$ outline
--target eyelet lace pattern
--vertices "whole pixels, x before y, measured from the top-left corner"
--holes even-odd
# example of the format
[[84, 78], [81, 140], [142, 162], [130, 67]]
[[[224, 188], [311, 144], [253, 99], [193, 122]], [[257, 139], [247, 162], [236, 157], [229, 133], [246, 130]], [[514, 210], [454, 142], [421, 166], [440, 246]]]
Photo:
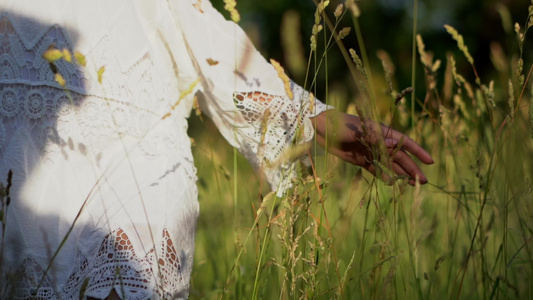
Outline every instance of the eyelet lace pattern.
[[41, 266], [31, 257], [25, 259], [15, 274], [10, 275], [7, 281], [18, 281], [12, 295], [3, 295], [13, 299], [28, 299], [29, 296], [33, 296], [37, 299], [75, 299], [83, 295], [90, 295], [97, 298], [105, 298], [110, 292], [115, 287], [119, 295], [125, 295], [125, 299], [152, 299], [155, 289], [158, 296], [162, 299], [186, 298], [188, 287], [181, 273], [181, 264], [178, 252], [167, 230], [162, 233], [163, 240], [160, 246], [152, 249], [143, 257], [137, 256], [127, 234], [119, 228], [105, 237], [95, 255], [89, 258], [78, 252], [76, 259], [76, 269], [59, 291], [50, 278], [46, 276]]
[[[202, 93], [211, 96], [210, 84], [217, 81], [203, 64], [209, 57], [196, 57], [198, 52], [188, 48], [187, 36], [175, 18], [196, 13], [209, 20], [216, 13], [208, 1], [179, 0], [170, 2], [124, 2], [127, 7], [115, 12], [137, 16], [130, 11], [135, 5], [161, 8], [156, 29], [134, 23], [118, 24], [119, 28], [136, 27], [135, 34], [147, 31], [145, 39], [128, 44], [128, 32], [118, 30], [115, 35], [104, 30], [82, 41], [80, 50], [71, 32], [56, 24], [46, 24], [0, 9], [0, 182], [5, 182], [7, 171], [13, 170], [12, 202], [6, 213], [6, 232], [0, 232], [3, 250], [0, 266], [0, 298], [27, 299], [78, 299], [83, 296], [105, 298], [113, 288], [125, 299], [187, 299], [194, 248], [194, 234], [198, 212], [196, 177], [186, 123], [195, 96]], [[293, 100], [281, 92], [263, 92], [259, 81], [251, 85], [243, 81], [233, 94], [208, 97], [206, 114], [210, 115], [222, 134], [259, 170], [263, 171], [271, 185], [281, 193], [289, 186], [294, 163], [284, 157], [287, 150], [296, 143], [308, 142], [314, 134], [309, 117], [328, 109], [301, 88], [292, 82]], [[82, 51], [87, 61], [86, 68], [60, 59], [51, 66], [42, 56], [49, 47]], [[176, 104], [178, 95], [189, 87], [199, 77], [202, 82]], [[67, 83], [62, 87], [54, 80], [55, 73], [60, 73]], [[99, 82], [97, 70], [105, 65], [103, 80]], [[80, 1], [77, 5], [99, 6], [91, 1]], [[127, 40], [123, 49], [117, 41], [117, 36]], [[247, 39], [242, 33], [234, 39]], [[191, 12], [178, 10], [190, 6]], [[131, 55], [122, 58], [125, 50]]]
[[[114, 74], [116, 62], [110, 53], [102, 53], [101, 49], [111, 49], [105, 36], [86, 56], [89, 62], [108, 66], [107, 80], [98, 85], [96, 74], [85, 68], [60, 60], [55, 63], [56, 72], [62, 75], [66, 81], [65, 89], [55, 82], [53, 68], [41, 57], [50, 46], [74, 52], [66, 34], [56, 25], [51, 26], [35, 41], [26, 41], [12, 24], [8, 14], [0, 14], [0, 168], [3, 177], [6, 169], [13, 169], [17, 182], [12, 194], [20, 193], [26, 177], [37, 168], [37, 162], [27, 163], [19, 150], [34, 149], [34, 159], [51, 166], [62, 160], [69, 159], [69, 152], [73, 149], [97, 161], [107, 149], [115, 143], [118, 137], [130, 136], [137, 141], [145, 159], [151, 161], [161, 155], [161, 147], [180, 152], [189, 178], [183, 181], [194, 187], [195, 178], [188, 142], [185, 122], [182, 111], [172, 121], [179, 130], [162, 135], [158, 131], [163, 110], [169, 110], [160, 93], [152, 92], [165, 89], [152, 81], [150, 56], [144, 56], [124, 74]], [[70, 254], [71, 270], [64, 281], [55, 276], [53, 262], [51, 269], [47, 269], [50, 258], [43, 260], [39, 249], [24, 249], [17, 255], [18, 266], [10, 265], [10, 260], [3, 260], [0, 288], [0, 298], [21, 299], [77, 299], [82, 295], [104, 299], [113, 288], [127, 299], [186, 298], [188, 294], [189, 279], [192, 262], [193, 240], [195, 216], [184, 233], [189, 236], [177, 244], [172, 240], [182, 234], [172, 234], [163, 226], [160, 236], [156, 236], [151, 247], [134, 247], [128, 235], [139, 234], [116, 227], [106, 235], [102, 232], [91, 237], [100, 236], [100, 246], [94, 249], [80, 249]], [[8, 211], [8, 222], [18, 208], [17, 197], [13, 197], [13, 210]], [[56, 249], [51, 247], [47, 251], [52, 252]], [[195, 199], [191, 199], [194, 208]]]

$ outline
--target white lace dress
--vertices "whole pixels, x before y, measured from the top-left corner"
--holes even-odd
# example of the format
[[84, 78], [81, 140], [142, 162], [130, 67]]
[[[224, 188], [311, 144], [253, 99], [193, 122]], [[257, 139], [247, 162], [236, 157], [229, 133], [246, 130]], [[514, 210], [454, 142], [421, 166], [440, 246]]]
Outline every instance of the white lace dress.
[[[0, 298], [73, 299], [87, 296], [105, 298], [113, 288], [125, 299], [187, 298], [193, 258], [195, 225], [198, 212], [196, 178], [187, 130], [187, 121], [195, 95], [199, 100], [203, 112], [211, 117], [227, 140], [244, 154], [255, 167], [263, 170], [274, 189], [285, 189], [292, 168], [290, 162], [278, 163], [284, 151], [292, 145], [296, 136], [302, 142], [310, 140], [314, 134], [309, 118], [325, 110], [325, 106], [311, 97], [298, 86], [281, 80], [278, 73], [254, 48], [238, 26], [224, 19], [207, 0], [84, 1], [24, 0], [0, 0], [0, 181], [5, 187], [10, 184], [10, 203], [5, 195], [1, 197]], [[85, 67], [64, 57], [51, 64], [42, 56], [49, 49], [66, 49], [73, 54], [77, 51], [86, 57]], [[55, 79], [58, 73], [66, 80], [63, 88]]]

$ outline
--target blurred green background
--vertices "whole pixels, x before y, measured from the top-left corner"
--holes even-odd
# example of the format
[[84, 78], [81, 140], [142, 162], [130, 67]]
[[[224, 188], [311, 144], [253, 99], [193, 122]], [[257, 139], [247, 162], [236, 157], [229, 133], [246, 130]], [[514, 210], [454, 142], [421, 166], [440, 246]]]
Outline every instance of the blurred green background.
[[[483, 79], [490, 79], [494, 71], [490, 59], [490, 45], [494, 42], [499, 43], [506, 54], [515, 53], [518, 49], [514, 32], [514, 23], [518, 22], [523, 26], [528, 14], [527, 6], [531, 4], [528, 0], [449, 0], [445, 1], [418, 1], [418, 33], [422, 35], [426, 44], [437, 57], [444, 60], [446, 53], [450, 51], [458, 53], [455, 41], [445, 32], [444, 24], [449, 24], [458, 30], [464, 37], [471, 53], [475, 58], [477, 67]], [[373, 66], [379, 68], [380, 64], [375, 51], [382, 49], [388, 52], [397, 69], [396, 78], [399, 86], [409, 86], [411, 82], [411, 65], [414, 1], [410, 0], [389, 0], [369, 1], [356, 1], [363, 13], [359, 21], [361, 26], [365, 43]], [[309, 39], [313, 23], [316, 6], [313, 0], [293, 0], [289, 1], [279, 0], [262, 1], [256, 0], [238, 1], [237, 9], [241, 12], [242, 20], [239, 25], [245, 29], [265, 58], [273, 58], [286, 66], [290, 65], [281, 38], [285, 18], [292, 13], [297, 13], [300, 19], [300, 32], [306, 59], [310, 52]], [[329, 79], [334, 82], [340, 81], [352, 86], [345, 63], [340, 55], [338, 49], [334, 47], [329, 58], [328, 69]], [[353, 29], [350, 36], [343, 41], [346, 47], [358, 50], [358, 44]], [[292, 79], [303, 85], [303, 76], [297, 71], [285, 68]], [[229, 19], [229, 15], [224, 9], [224, 1], [212, 1], [213, 5]], [[345, 1], [331, 1], [327, 13], [334, 20], [333, 11], [336, 6]], [[352, 26], [351, 18], [344, 18], [340, 26]], [[526, 61], [533, 55], [533, 51], [524, 51]], [[324, 89], [319, 85], [319, 96], [324, 99]], [[324, 72], [320, 72], [320, 82], [324, 82]], [[474, 75], [462, 72], [468, 78], [472, 79]], [[467, 64], [460, 64], [464, 71], [468, 69]], [[422, 67], [419, 63], [417, 72], [424, 72]], [[419, 82], [423, 83], [424, 78], [419, 76]]]

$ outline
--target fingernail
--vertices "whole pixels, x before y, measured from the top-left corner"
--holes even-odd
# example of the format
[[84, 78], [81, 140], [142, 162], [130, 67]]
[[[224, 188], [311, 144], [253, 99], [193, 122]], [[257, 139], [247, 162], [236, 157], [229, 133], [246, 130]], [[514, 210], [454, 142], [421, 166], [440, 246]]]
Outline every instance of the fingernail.
[[[421, 176], [419, 176], [418, 180], [420, 181], [418, 182], [422, 185], [427, 183], [428, 182], [427, 178], [423, 175]], [[415, 179], [411, 179], [410, 182], [410, 184], [412, 180], [413, 186], [416, 181]]]

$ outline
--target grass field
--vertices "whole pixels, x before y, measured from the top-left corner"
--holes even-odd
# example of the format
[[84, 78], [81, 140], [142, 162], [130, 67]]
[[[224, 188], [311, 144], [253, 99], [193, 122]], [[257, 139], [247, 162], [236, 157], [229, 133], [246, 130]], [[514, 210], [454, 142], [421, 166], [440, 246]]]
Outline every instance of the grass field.
[[[323, 14], [316, 24], [324, 27], [316, 36], [317, 47], [304, 62], [308, 62], [308, 79], [299, 83], [310, 89], [325, 90], [327, 95], [322, 100], [352, 114], [361, 108], [380, 121], [408, 134], [430, 152], [435, 161], [434, 165], [422, 167], [430, 182], [425, 186], [409, 187], [403, 179], [387, 186], [356, 166], [347, 165], [330, 155], [312, 154], [316, 174], [303, 167], [294, 182], [294, 189], [281, 199], [269, 193], [268, 186], [243, 158], [225, 143], [211, 123], [193, 117], [191, 134], [197, 143], [193, 149], [198, 170], [201, 212], [197, 230], [195, 259], [190, 296], [194, 299], [295, 299], [306, 298], [329, 299], [533, 299], [533, 139], [533, 101], [531, 71], [531, 40], [525, 34], [532, 23], [533, 5], [527, 18], [511, 21], [518, 24], [508, 31], [507, 41], [514, 43], [513, 53], [505, 53], [495, 45], [486, 49], [493, 65], [482, 65], [483, 74], [467, 48], [477, 41], [464, 39], [453, 27], [446, 27], [452, 46], [439, 57], [432, 55], [443, 51], [423, 42], [424, 36], [413, 37], [409, 74], [397, 74], [405, 69], [392, 70], [395, 64], [406, 64], [393, 55], [364, 46], [365, 29], [358, 25], [365, 17], [365, 10], [354, 16], [353, 10], [344, 10], [337, 20], [347, 20], [351, 31], [345, 40], [357, 41], [359, 62], [350, 60], [349, 51], [332, 39], [332, 29], [338, 33], [345, 26], [329, 27]], [[341, 87], [346, 83], [328, 80], [328, 59], [339, 60], [339, 48], [346, 53], [347, 81], [358, 86], [357, 91]], [[397, 86], [396, 76], [412, 77], [411, 85], [416, 91], [395, 103], [399, 93], [408, 86]], [[338, 2], [332, 1], [325, 10], [333, 25], [337, 24], [334, 12]], [[311, 28], [304, 28], [309, 34], [301, 38], [307, 44], [311, 35]], [[316, 86], [309, 84], [316, 74], [319, 79]], [[414, 1], [413, 15], [417, 16], [418, 1]], [[417, 23], [413, 22], [413, 32], [418, 32]], [[530, 3], [524, 2], [526, 16]]]

